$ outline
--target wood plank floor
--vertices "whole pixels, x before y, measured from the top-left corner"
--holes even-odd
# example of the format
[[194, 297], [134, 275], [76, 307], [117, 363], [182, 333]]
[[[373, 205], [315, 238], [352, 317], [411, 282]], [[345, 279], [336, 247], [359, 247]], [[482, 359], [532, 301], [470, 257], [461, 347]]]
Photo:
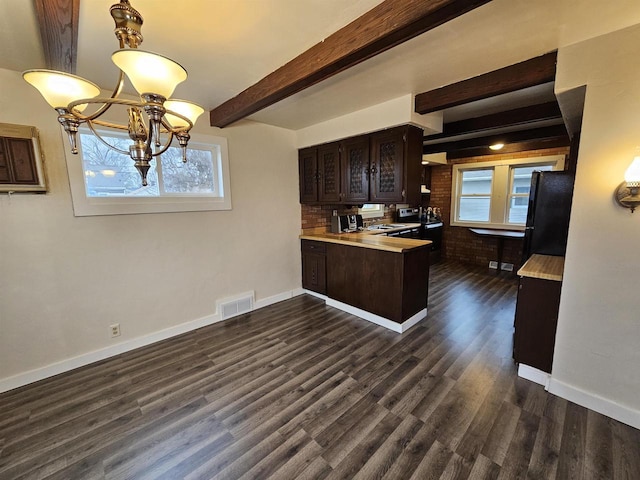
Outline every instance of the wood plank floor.
[[516, 287], [515, 280], [445, 262], [432, 267], [428, 317], [402, 336], [332, 308], [307, 294], [233, 319], [0, 395], [0, 479], [7, 479], [397, 479], [640, 479], [640, 431], [544, 392], [540, 386], [517, 377], [511, 354]]

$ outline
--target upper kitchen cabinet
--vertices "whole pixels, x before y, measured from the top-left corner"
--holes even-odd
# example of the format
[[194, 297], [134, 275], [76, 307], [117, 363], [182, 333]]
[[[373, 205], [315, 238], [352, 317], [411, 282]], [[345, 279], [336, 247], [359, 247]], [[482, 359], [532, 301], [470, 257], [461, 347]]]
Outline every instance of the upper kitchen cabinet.
[[300, 198], [301, 203], [340, 203], [342, 195], [341, 186], [340, 144], [337, 142], [316, 147], [311, 147], [299, 150], [299, 164]]
[[369, 148], [369, 136], [362, 136], [343, 140], [341, 147], [341, 151], [343, 163], [343, 201], [349, 204], [363, 204], [369, 202], [369, 179], [370, 171]]
[[317, 148], [312, 147], [299, 150], [299, 172], [300, 202], [303, 203], [313, 203], [318, 201], [318, 183]]
[[341, 141], [299, 150], [300, 188], [300, 203], [320, 203], [357, 205], [367, 203], [407, 203], [416, 204], [420, 202], [421, 165], [422, 149], [422, 130], [414, 126], [406, 125], [366, 135], [348, 138]]
[[341, 174], [340, 143], [332, 143], [318, 147], [318, 201], [325, 203], [339, 203], [342, 197], [341, 186]]
[[371, 187], [370, 196], [372, 202], [385, 203], [403, 202], [405, 194], [403, 178], [405, 158], [405, 142], [406, 138], [404, 129], [392, 129], [371, 135]]

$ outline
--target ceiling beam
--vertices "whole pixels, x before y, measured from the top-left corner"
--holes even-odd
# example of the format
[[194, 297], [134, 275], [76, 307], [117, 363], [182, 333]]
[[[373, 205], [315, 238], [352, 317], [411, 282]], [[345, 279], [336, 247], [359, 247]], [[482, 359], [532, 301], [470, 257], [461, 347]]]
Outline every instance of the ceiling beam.
[[[462, 140], [423, 145], [423, 154], [427, 154], [458, 151], [481, 148], [488, 149], [489, 146], [498, 143], [504, 143], [505, 147], [514, 143], [520, 143], [534, 140], [553, 139], [566, 139], [566, 145], [569, 145], [570, 141], [564, 124], [546, 127], [512, 132]], [[498, 153], [504, 153], [502, 150]]]
[[432, 140], [451, 137], [459, 135], [471, 134], [487, 132], [500, 128], [519, 126], [525, 126], [534, 123], [558, 119], [562, 119], [561, 109], [556, 101], [534, 105], [497, 113], [443, 124], [443, 133], [425, 136], [425, 140]]
[[34, 0], [45, 59], [46, 68], [71, 73], [76, 72], [79, 5], [81, 0]]
[[475, 77], [433, 90], [415, 95], [415, 111], [420, 114], [424, 114], [487, 98], [554, 81], [555, 79], [557, 52], [553, 52]]
[[500, 155], [526, 151], [540, 150], [550, 148], [569, 147], [570, 143], [569, 136], [553, 138], [530, 140], [506, 145], [503, 149], [496, 151], [491, 150], [487, 147], [481, 147], [470, 149], [453, 151], [446, 154], [447, 160], [453, 160], [465, 158], [494, 155]]
[[210, 122], [212, 126], [224, 127], [288, 97], [302, 90], [455, 18], [490, 1], [486, 0], [385, 0], [374, 8], [273, 72], [231, 99], [210, 111]]

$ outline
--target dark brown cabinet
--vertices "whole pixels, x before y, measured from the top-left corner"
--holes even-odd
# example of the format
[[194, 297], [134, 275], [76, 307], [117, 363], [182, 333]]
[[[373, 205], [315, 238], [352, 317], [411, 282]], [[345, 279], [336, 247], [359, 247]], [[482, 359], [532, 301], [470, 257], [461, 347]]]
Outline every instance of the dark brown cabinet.
[[367, 203], [418, 203], [420, 199], [420, 186], [423, 130], [413, 126], [407, 125], [370, 134], [346, 139], [342, 141], [299, 150], [300, 194], [300, 203], [320, 203], [357, 205]]
[[299, 174], [300, 196], [300, 203], [310, 203], [317, 202], [318, 198], [318, 177], [317, 154], [317, 148], [313, 147], [299, 150]]
[[321, 242], [306, 240], [301, 240], [302, 260], [302, 284], [303, 288], [323, 294], [326, 294], [326, 245]]
[[340, 145], [338, 142], [315, 147], [304, 148], [299, 151], [299, 165], [300, 199], [301, 203], [340, 203], [342, 196], [341, 183]]
[[362, 136], [349, 139], [342, 142], [341, 150], [343, 162], [343, 183], [344, 201], [351, 204], [363, 204], [369, 201], [369, 178], [370, 174], [369, 143], [369, 136]]
[[401, 324], [427, 307], [427, 302], [429, 271], [429, 246], [411, 248], [401, 252], [395, 252], [305, 239], [301, 239], [302, 261], [302, 285], [304, 289], [323, 294], [336, 301], [347, 304]]
[[318, 147], [318, 201], [326, 203], [336, 203], [340, 202], [342, 196], [341, 187], [340, 143], [333, 143]]
[[371, 135], [371, 184], [370, 197], [372, 202], [383, 203], [403, 202], [405, 197], [403, 177], [405, 160], [404, 149], [406, 134], [397, 128]]
[[537, 278], [521, 277], [518, 291], [515, 320], [514, 347], [513, 357], [515, 361], [538, 369], [547, 373], [551, 373], [562, 282], [558, 281]]

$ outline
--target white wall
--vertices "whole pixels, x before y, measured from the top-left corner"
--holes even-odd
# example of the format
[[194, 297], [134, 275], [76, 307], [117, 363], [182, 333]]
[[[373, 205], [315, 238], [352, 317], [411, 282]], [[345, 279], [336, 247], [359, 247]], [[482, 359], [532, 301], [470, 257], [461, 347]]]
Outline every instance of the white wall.
[[552, 376], [551, 391], [640, 428], [640, 291], [637, 286], [640, 263], [640, 211], [633, 214], [613, 203], [613, 193], [640, 144], [640, 25], [559, 49], [556, 90], [560, 91], [587, 84], [581, 141], [579, 155]]
[[[90, 217], [74, 217], [64, 156], [67, 141], [57, 123], [56, 116], [36, 91], [14, 71], [0, 70], [0, 122], [33, 125], [39, 129], [46, 162], [50, 191], [45, 195], [0, 195], [0, 380], [63, 361], [214, 314], [218, 299], [254, 289], [258, 300], [289, 293], [300, 287], [299, 221], [296, 137], [293, 131], [250, 122], [222, 130], [208, 127], [206, 113], [199, 121], [196, 131], [228, 137], [233, 210], [222, 211]], [[108, 326], [116, 322], [121, 324], [122, 336], [111, 340]]]

